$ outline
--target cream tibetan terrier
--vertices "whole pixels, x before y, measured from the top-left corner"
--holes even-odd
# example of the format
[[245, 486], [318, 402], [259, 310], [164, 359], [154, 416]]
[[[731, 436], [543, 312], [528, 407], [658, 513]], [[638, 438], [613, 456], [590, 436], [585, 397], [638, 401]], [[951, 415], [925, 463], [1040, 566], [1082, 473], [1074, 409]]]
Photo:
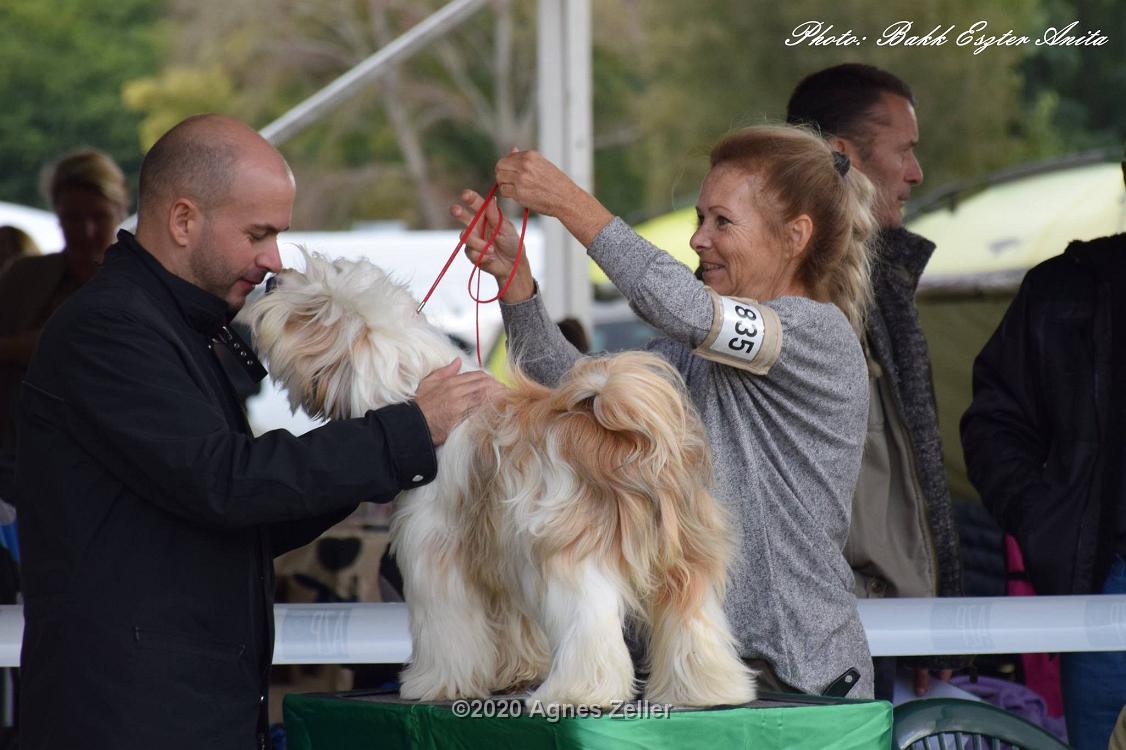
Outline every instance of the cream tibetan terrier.
[[[402, 571], [413, 642], [412, 658], [402, 674], [401, 696], [408, 699], [447, 700], [533, 687], [530, 702], [606, 705], [635, 698], [638, 685], [622, 630], [628, 619], [647, 638], [648, 701], [693, 706], [745, 703], [755, 698], [753, 676], [738, 657], [721, 603], [732, 546], [725, 515], [707, 489], [711, 471], [705, 435], [677, 372], [657, 356], [640, 352], [581, 359], [556, 388], [547, 388], [517, 374], [515, 385], [459, 423], [440, 450], [436, 481], [399, 495], [392, 523], [392, 547]], [[308, 413], [333, 419], [361, 416], [367, 411], [411, 399], [422, 378], [460, 355], [448, 338], [414, 311], [418, 305], [406, 288], [366, 261], [330, 260], [306, 252], [306, 270], [280, 272], [271, 292], [248, 307], [243, 315], [273, 376]]]

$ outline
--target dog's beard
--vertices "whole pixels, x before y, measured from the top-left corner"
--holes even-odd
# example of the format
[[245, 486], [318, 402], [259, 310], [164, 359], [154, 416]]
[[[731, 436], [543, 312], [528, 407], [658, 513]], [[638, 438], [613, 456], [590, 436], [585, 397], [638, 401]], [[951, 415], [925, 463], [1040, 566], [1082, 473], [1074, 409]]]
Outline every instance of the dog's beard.
[[331, 262], [317, 254], [303, 251], [307, 263], [304, 273], [290, 270], [280, 273], [274, 290], [245, 308], [239, 317], [251, 327], [260, 358], [268, 362], [272, 379], [286, 389], [292, 410], [301, 405], [310, 416], [336, 419], [363, 415], [366, 411], [412, 399], [422, 378], [461, 355], [448, 338], [415, 312], [416, 303], [406, 287], [366, 260]]

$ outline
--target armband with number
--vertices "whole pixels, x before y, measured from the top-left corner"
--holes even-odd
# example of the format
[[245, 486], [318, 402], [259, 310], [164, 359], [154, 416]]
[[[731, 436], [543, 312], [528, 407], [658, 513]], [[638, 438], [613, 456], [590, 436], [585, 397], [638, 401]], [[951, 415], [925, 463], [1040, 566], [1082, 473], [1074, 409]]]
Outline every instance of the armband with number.
[[782, 340], [781, 324], [777, 314], [770, 308], [755, 301], [741, 298], [721, 296], [712, 292], [714, 311], [712, 327], [707, 337], [695, 350], [696, 354], [706, 359], [748, 371], [757, 375], [765, 375], [777, 360], [780, 353]]

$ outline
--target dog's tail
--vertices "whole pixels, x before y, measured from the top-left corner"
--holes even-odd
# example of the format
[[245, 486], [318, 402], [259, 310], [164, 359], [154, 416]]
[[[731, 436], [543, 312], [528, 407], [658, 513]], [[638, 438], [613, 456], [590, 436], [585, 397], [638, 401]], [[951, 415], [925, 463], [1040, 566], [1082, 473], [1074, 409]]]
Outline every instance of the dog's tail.
[[[610, 555], [631, 589], [649, 601], [653, 596], [685, 609], [698, 602], [704, 586], [722, 587], [732, 550], [731, 526], [709, 490], [712, 476], [707, 438], [678, 372], [661, 357], [641, 351], [580, 359], [548, 400], [556, 418], [549, 419], [546, 444], [576, 476], [571, 492], [590, 495], [586, 503], [575, 503], [575, 526], [570, 553]], [[636, 602], [629, 602], [634, 611], [643, 614]]]

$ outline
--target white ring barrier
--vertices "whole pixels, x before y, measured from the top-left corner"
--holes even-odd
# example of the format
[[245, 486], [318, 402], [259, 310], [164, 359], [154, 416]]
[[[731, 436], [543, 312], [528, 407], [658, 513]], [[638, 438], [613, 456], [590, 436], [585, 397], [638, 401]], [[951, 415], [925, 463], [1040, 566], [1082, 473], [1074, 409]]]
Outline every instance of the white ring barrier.
[[[920, 599], [867, 599], [857, 602], [873, 656], [1100, 651], [1126, 651], [1126, 595]], [[374, 603], [370, 604], [275, 604], [275, 664], [402, 663], [410, 656], [410, 637], [405, 604]], [[0, 606], [0, 667], [17, 666], [23, 627], [22, 605]]]
[[1101, 651], [1126, 651], [1126, 595], [1091, 595], [1087, 596], [1059, 596], [890, 599], [866, 599], [857, 602], [873, 656]]
[[410, 657], [411, 641], [406, 604], [400, 603], [375, 604], [275, 605], [275, 640], [273, 664], [372, 663], [403, 663]]

